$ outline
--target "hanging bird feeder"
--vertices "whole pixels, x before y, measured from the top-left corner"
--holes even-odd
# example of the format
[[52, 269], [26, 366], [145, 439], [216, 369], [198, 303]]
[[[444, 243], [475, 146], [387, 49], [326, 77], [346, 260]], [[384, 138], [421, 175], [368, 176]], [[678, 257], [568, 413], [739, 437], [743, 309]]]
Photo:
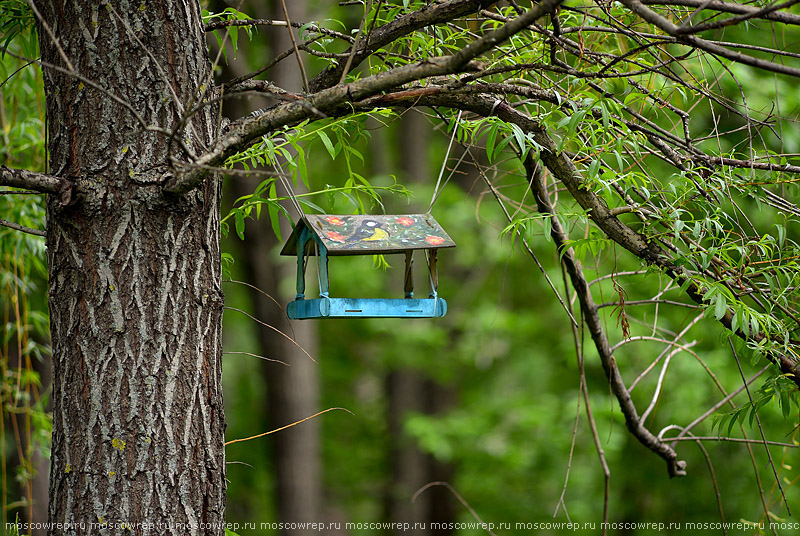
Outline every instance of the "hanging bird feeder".
[[[447, 309], [445, 300], [438, 297], [437, 252], [440, 248], [454, 247], [455, 244], [430, 214], [366, 216], [362, 215], [304, 215], [298, 222], [281, 252], [282, 255], [297, 256], [297, 296], [288, 306], [286, 311], [291, 319], [392, 317], [397, 318], [427, 318], [444, 316]], [[334, 298], [329, 296], [328, 257], [378, 254], [405, 254], [404, 299]], [[415, 250], [423, 250], [426, 257], [430, 286], [429, 297], [424, 299], [414, 298], [413, 267], [413, 254]], [[305, 299], [305, 274], [309, 256], [317, 256], [319, 285], [319, 298]]]

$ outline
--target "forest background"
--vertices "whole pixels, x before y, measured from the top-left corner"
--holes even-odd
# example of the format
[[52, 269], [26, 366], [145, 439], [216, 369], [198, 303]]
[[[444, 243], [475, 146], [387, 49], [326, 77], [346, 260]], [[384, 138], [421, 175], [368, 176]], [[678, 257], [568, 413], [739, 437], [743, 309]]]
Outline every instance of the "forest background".
[[[421, 213], [429, 208], [458, 246], [440, 253], [439, 294], [449, 302], [446, 318], [426, 320], [366, 320], [289, 322], [281, 308], [293, 295], [295, 262], [277, 254], [290, 229], [288, 220], [273, 204], [247, 205], [262, 178], [234, 176], [226, 185], [224, 204], [226, 283], [224, 386], [228, 442], [292, 424], [329, 408], [340, 408], [267, 436], [227, 446], [228, 521], [237, 522], [319, 521], [328, 522], [465, 522], [480, 519], [488, 523], [577, 522], [728, 522], [767, 523], [745, 532], [770, 534], [769, 521], [792, 522], [800, 508], [797, 394], [781, 383], [781, 376], [715, 320], [718, 310], [711, 295], [704, 306], [685, 301], [681, 290], [603, 237], [573, 205], [560, 215], [583, 267], [626, 380], [652, 431], [693, 423], [692, 433], [704, 440], [675, 442], [689, 476], [671, 479], [662, 461], [630, 435], [588, 334], [576, 327], [537, 265], [538, 260], [572, 314], [581, 319], [545, 219], [538, 213], [524, 173], [497, 121], [469, 118], [451, 146], [456, 115], [443, 117], [431, 109], [357, 115], [333, 122], [302, 139], [304, 175], [297, 173], [292, 187], [307, 211]], [[2, 467], [4, 520], [42, 519], [42, 501], [46, 501], [50, 422], [47, 289], [43, 238], [0, 227], [2, 311]], [[766, 133], [760, 141], [790, 165], [800, 152], [799, 95], [789, 77], [734, 64], [727, 71], [699, 61], [702, 79], [740, 108], [768, 117], [777, 107], [774, 137]], [[45, 170], [43, 83], [38, 69], [9, 54], [1, 62], [0, 157], [5, 166]], [[284, 26], [272, 25], [208, 35], [213, 58], [227, 34], [217, 75], [222, 82], [243, 75], [293, 47]], [[401, 296], [402, 260], [369, 258], [331, 261], [332, 288], [340, 296]], [[785, 181], [779, 191], [789, 205], [776, 207], [753, 195], [740, 210], [778, 244], [797, 240], [796, 183]], [[287, 2], [291, 19], [356, 33], [365, 11], [361, 3]], [[733, 132], [713, 140], [733, 152], [748, 138], [740, 116], [695, 102], [690, 94], [684, 100], [695, 132]], [[33, 196], [0, 195], [0, 217], [36, 230], [44, 227], [44, 210]], [[294, 57], [287, 55], [265, 77], [288, 91], [301, 92], [303, 80]], [[625, 138], [595, 140], [587, 131], [580, 143], [621, 157], [619, 173], [636, 167]], [[281, 2], [243, 2], [239, 10], [253, 18], [286, 20]], [[727, 40], [755, 43], [771, 30], [736, 26], [725, 30]], [[37, 39], [31, 27], [8, 43], [9, 51], [28, 56]], [[232, 118], [270, 104], [269, 100], [230, 103]], [[781, 36], [783, 50], [800, 54], [797, 29], [789, 26]], [[651, 158], [646, 164], [653, 176], [671, 177], [671, 168]], [[324, 59], [308, 53], [302, 57], [309, 74], [322, 70]], [[575, 128], [566, 116], [551, 119], [558, 129]], [[209, 2], [208, 12], [223, 14], [227, 4]], [[263, 196], [286, 197], [275, 182]], [[418, 2], [394, 2], [401, 11], [414, 9]], [[242, 15], [229, 11], [207, 23]], [[233, 167], [252, 168], [245, 156]], [[701, 219], [685, 218], [687, 230]], [[798, 290], [787, 284], [791, 302]], [[738, 390], [723, 407], [718, 402]], [[652, 121], [668, 120], [653, 111]], [[283, 160], [298, 161], [292, 151]]]

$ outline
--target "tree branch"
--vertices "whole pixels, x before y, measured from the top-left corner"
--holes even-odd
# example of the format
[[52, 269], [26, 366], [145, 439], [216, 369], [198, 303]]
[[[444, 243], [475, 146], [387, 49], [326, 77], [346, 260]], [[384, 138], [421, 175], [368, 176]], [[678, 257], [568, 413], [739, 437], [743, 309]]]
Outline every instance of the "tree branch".
[[[749, 4], [716, 0], [642, 0], [642, 4], [648, 5], [673, 6], [682, 6], [694, 8], [701, 8], [709, 10], [740, 15], [749, 15], [762, 10]], [[769, 12], [764, 14], [760, 15], [761, 18], [786, 24], [795, 25], [800, 25], [800, 16], [791, 13], [783, 12]]]
[[5, 186], [28, 189], [41, 193], [62, 195], [62, 202], [65, 193], [69, 193], [74, 184], [72, 181], [58, 177], [42, 173], [19, 169], [15, 169], [4, 166], [0, 166], [0, 186]]
[[687, 25], [689, 21], [685, 22], [679, 29], [679, 34], [694, 34], [706, 31], [718, 29], [740, 23], [755, 18], [762, 18], [771, 13], [790, 7], [798, 2], [798, 0], [789, 0], [781, 4], [772, 4], [764, 8], [755, 10], [751, 12], [722, 20], [703, 23], [696, 25]]
[[597, 306], [594, 301], [587, 281], [584, 276], [580, 261], [575, 258], [573, 249], [568, 246], [569, 239], [555, 214], [540, 173], [535, 172], [537, 164], [530, 153], [524, 162], [532, 190], [540, 213], [550, 215], [550, 232], [579, 300], [583, 317], [599, 355], [611, 389], [621, 408], [628, 430], [647, 448], [660, 456], [666, 461], [670, 477], [685, 476], [686, 461], [677, 460], [677, 455], [673, 448], [664, 443], [643, 425], [619, 371], [608, 340], [605, 334]]
[[[419, 10], [400, 17], [372, 31], [368, 42], [359, 44], [358, 48], [347, 50], [352, 53], [351, 69], [357, 66], [365, 59], [382, 47], [420, 28], [451, 20], [477, 11], [488, 6], [495, 2], [488, 0], [455, 0], [450, 2], [427, 5]], [[310, 83], [310, 89], [315, 92], [330, 87], [339, 82], [345, 68], [343, 64], [330, 66], [315, 77]]]
[[[214, 168], [261, 136], [284, 126], [291, 126], [311, 117], [344, 115], [351, 110], [350, 104], [381, 92], [390, 90], [417, 80], [459, 72], [474, 58], [496, 46], [557, 7], [564, 0], [543, 0], [521, 16], [469, 44], [454, 55], [432, 58], [426, 61], [406, 65], [349, 83], [321, 90], [300, 101], [277, 106], [256, 117], [245, 117], [231, 124], [226, 135], [222, 136], [208, 151], [190, 163], [176, 163], [176, 174], [164, 185], [167, 191], [178, 194], [183, 194], [197, 187]], [[370, 46], [375, 43], [371, 38]]]
[[37, 236], [46, 236], [46, 233], [44, 231], [23, 226], [6, 220], [0, 219], [0, 226], [6, 227], [15, 230], [29, 234]]
[[749, 56], [736, 51], [732, 51], [713, 43], [693, 35], [682, 35], [683, 29], [644, 5], [638, 0], [619, 0], [628, 8], [644, 20], [658, 27], [671, 36], [688, 45], [726, 59], [768, 71], [800, 77], [800, 69]]
[[[287, 27], [287, 21], [264, 19], [237, 19], [235, 20], [217, 20], [204, 25], [204, 32], [210, 32], [219, 29], [229, 27], [254, 26], [272, 26]], [[302, 24], [298, 22], [290, 21], [291, 26], [298, 29], [304, 26], [308, 29], [319, 34], [329, 35], [353, 43], [354, 38], [345, 34], [310, 23]]]
[[[709, 304], [703, 298], [705, 292], [693, 279], [686, 269], [675, 262], [671, 255], [656, 242], [638, 233], [620, 220], [592, 190], [586, 187], [584, 180], [567, 154], [556, 152], [557, 144], [536, 121], [493, 96], [477, 95], [454, 95], [440, 94], [420, 97], [414, 102], [418, 105], [439, 106], [468, 110], [486, 117], [494, 115], [507, 122], [516, 124], [526, 132], [531, 134], [541, 149], [540, 158], [554, 176], [564, 185], [575, 200], [584, 210], [605, 235], [646, 263], [658, 268], [674, 280], [694, 302], [705, 307]], [[784, 353], [767, 356], [800, 388], [800, 364]], [[744, 341], [760, 342], [769, 336], [762, 332], [747, 334], [740, 328], [732, 330], [733, 311], [729, 309], [717, 321]]]

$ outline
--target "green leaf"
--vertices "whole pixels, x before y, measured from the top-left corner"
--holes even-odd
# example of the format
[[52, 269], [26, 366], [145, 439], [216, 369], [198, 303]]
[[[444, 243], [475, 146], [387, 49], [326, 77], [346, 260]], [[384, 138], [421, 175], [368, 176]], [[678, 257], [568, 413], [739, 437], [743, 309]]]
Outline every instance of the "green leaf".
[[715, 309], [714, 314], [716, 319], [719, 320], [724, 317], [728, 309], [726, 299], [721, 295], [717, 295], [715, 298]]
[[337, 153], [328, 135], [324, 131], [320, 130], [316, 132], [323, 143], [331, 157], [332, 160], [335, 160]]
[[297, 155], [296, 161], [298, 170], [298, 174], [301, 180], [306, 187], [310, 189], [309, 174], [308, 174], [306, 158], [304, 149], [300, 145], [296, 145]]
[[610, 121], [610, 114], [607, 108], [604, 104], [605, 103], [601, 103], [600, 110], [601, 108], [602, 121], [603, 127], [606, 131], [607, 130], [609, 129]]
[[226, 64], [228, 63], [227, 52], [227, 47], [223, 46], [224, 38], [220, 34], [218, 30], [214, 30], [212, 33], [216, 39], [218, 48], [222, 51], [223, 57]]
[[239, 28], [235, 26], [228, 27], [228, 32], [234, 52], [234, 61], [238, 56], [238, 32]]
[[235, 263], [234, 258], [231, 254], [227, 253], [222, 253], [221, 258], [221, 265], [223, 277], [229, 279], [231, 278], [231, 266]]
[[527, 154], [529, 148], [526, 142], [526, 138], [525, 134], [519, 126], [515, 124], [511, 123], [510, 126], [520, 152], [523, 157]]
[[600, 168], [601, 162], [599, 158], [592, 159], [592, 161], [587, 171], [587, 178], [592, 179], [596, 177]]
[[245, 225], [244, 214], [242, 210], [237, 210], [234, 217], [235, 225], [235, 229], [237, 234], [241, 240], [244, 240], [244, 233]]
[[[272, 201], [268, 203], [268, 212], [273, 232], [274, 232], [279, 242], [283, 242], [281, 234], [279, 214], [278, 204], [277, 201]], [[270, 187], [269, 192], [270, 199], [277, 199], [276, 184], [273, 182]]]
[[486, 143], [486, 153], [490, 163], [493, 159], [494, 155], [494, 151], [496, 139], [498, 128], [498, 124], [493, 124], [490, 128], [487, 134]]

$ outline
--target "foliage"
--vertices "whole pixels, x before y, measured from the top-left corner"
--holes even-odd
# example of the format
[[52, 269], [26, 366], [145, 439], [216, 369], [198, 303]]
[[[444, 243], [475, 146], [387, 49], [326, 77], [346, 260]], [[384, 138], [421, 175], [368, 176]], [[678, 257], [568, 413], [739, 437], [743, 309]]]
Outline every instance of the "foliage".
[[[226, 45], [226, 40], [230, 40], [230, 43], [234, 51], [234, 61], [238, 54], [238, 39], [240, 29], [244, 31], [250, 40], [253, 36], [253, 31], [251, 26], [237, 26], [233, 25], [228, 27], [224, 33], [214, 29], [212, 32], [217, 42], [217, 46], [223, 55], [224, 62], [228, 63], [228, 49]], [[207, 10], [203, 10], [202, 14], [203, 22], [207, 24], [217, 21], [246, 21], [250, 19], [245, 13], [229, 6], [219, 13], [213, 13]]]
[[23, 51], [37, 50], [37, 37], [36, 33], [30, 31], [34, 23], [33, 13], [28, 2], [24, 0], [6, 0], [5, 4], [0, 11], [0, 57], [4, 56], [13, 41], [18, 47], [21, 42]]
[[[49, 328], [46, 300], [47, 270], [43, 238], [0, 227], [0, 313], [2, 317], [0, 328], [0, 402], [2, 406], [1, 444], [0, 455], [3, 459], [2, 494], [3, 521], [17, 519], [20, 512], [32, 509], [32, 478], [42, 467], [34, 464], [35, 458], [49, 458], [51, 423], [49, 385], [42, 385], [42, 374], [46, 377], [50, 353], [47, 335]], [[0, 165], [44, 171], [45, 160], [42, 81], [40, 72], [25, 61], [4, 52], [33, 58], [37, 54], [36, 33], [31, 31], [32, 17], [26, 2], [12, 2], [0, 11], [0, 41], [4, 41], [0, 61], [0, 135]], [[0, 195], [0, 218], [34, 229], [44, 229], [45, 213], [41, 195]]]
[[[311, 129], [308, 121], [269, 137], [263, 137], [261, 142], [230, 158], [226, 164], [232, 167], [238, 165], [247, 172], [266, 167], [274, 170], [267, 179], [260, 182], [253, 193], [239, 197], [230, 211], [222, 220], [223, 234], [227, 235], [229, 226], [228, 220], [233, 218], [237, 236], [243, 240], [246, 220], [250, 218], [260, 219], [262, 206], [266, 205], [274, 233], [281, 240], [279, 213], [291, 220], [290, 214], [281, 202], [290, 200], [304, 210], [309, 209], [320, 213], [326, 211], [309, 199], [317, 196], [326, 198], [329, 210], [336, 211], [337, 202], [344, 204], [340, 210], [345, 212], [356, 210], [360, 215], [372, 210], [384, 210], [380, 194], [384, 192], [392, 194], [408, 195], [408, 190], [396, 183], [386, 186], [374, 185], [355, 170], [364, 165], [364, 155], [357, 148], [369, 139], [369, 133], [363, 126], [368, 119], [387, 121], [394, 117], [393, 111], [385, 109], [378, 109], [371, 113], [356, 114], [332, 121], [316, 122]], [[308, 162], [321, 143], [332, 161], [341, 156], [346, 166], [346, 175], [341, 186], [326, 184], [321, 190], [302, 193], [294, 193], [302, 184], [306, 189], [310, 187], [308, 167]], [[281, 182], [288, 195], [278, 196], [278, 186]]]

